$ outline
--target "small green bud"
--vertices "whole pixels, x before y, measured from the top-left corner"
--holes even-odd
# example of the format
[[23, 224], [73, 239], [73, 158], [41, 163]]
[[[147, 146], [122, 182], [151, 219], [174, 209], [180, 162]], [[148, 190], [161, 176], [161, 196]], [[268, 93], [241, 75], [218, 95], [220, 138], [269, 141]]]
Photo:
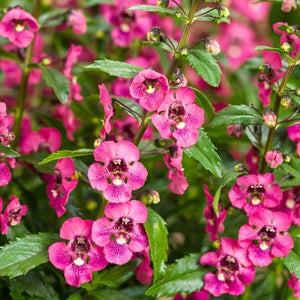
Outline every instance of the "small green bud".
[[284, 51], [284, 52], [289, 53], [292, 49], [291, 45], [288, 43], [286, 42], [282, 44], [280, 48]]
[[291, 103], [291, 97], [288, 95], [284, 95], [286, 96], [282, 96], [280, 99], [280, 102], [281, 104], [285, 109], [289, 107]]
[[221, 18], [226, 18], [230, 16], [230, 12], [228, 8], [221, 6], [219, 7], [218, 8], [218, 13]]
[[157, 2], [157, 6], [159, 6], [163, 8], [168, 8], [169, 4], [169, 0], [158, 0]]
[[274, 71], [273, 70], [272, 66], [268, 64], [265, 64], [259, 67], [260, 72], [266, 75], [272, 75], [270, 74]]
[[98, 147], [103, 141], [103, 139], [99, 138], [95, 140], [94, 143], [94, 148]]
[[293, 26], [289, 26], [286, 30], [286, 32], [290, 35], [294, 34], [295, 32], [295, 28]]
[[297, 96], [300, 96], [300, 88], [296, 88], [294, 91]]
[[241, 164], [238, 164], [234, 166], [235, 171], [238, 172], [243, 172], [247, 169]]
[[180, 55], [184, 57], [187, 56], [188, 52], [189, 51], [185, 48], [182, 48], [180, 51]]
[[161, 31], [160, 27], [155, 26], [157, 27], [152, 27], [147, 33], [147, 40], [151, 42], [155, 42], [156, 43], [160, 41], [162, 36], [163, 36]]
[[289, 163], [290, 163], [291, 160], [291, 156], [289, 155], [283, 155], [284, 162]]

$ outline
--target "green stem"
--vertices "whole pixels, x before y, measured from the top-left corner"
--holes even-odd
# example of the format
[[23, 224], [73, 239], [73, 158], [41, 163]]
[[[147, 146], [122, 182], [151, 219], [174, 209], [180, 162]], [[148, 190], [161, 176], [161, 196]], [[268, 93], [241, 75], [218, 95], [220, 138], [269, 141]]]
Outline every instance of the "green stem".
[[[26, 55], [24, 63], [22, 67], [22, 75], [20, 87], [18, 95], [18, 99], [16, 111], [15, 116], [14, 131], [15, 135], [15, 139], [13, 143], [15, 147], [18, 143], [19, 138], [20, 134], [20, 129], [23, 116], [26, 97], [27, 93], [27, 89], [28, 81], [30, 70], [28, 67], [32, 61], [35, 39], [34, 37], [26, 52]], [[33, 12], [33, 16], [37, 19], [39, 14], [40, 0], [35, 0]]]
[[142, 120], [139, 127], [136, 135], [133, 142], [136, 146], [138, 146], [142, 138], [149, 123], [149, 118], [151, 113], [149, 112], [147, 113], [146, 113], [142, 119]]
[[[280, 106], [280, 95], [282, 91], [284, 91], [285, 88], [289, 78], [293, 72], [294, 69], [299, 59], [300, 55], [300, 50], [295, 57], [292, 64], [288, 67], [287, 71], [281, 83], [277, 92], [275, 100], [274, 108], [273, 110], [276, 116], [276, 119], [278, 119], [279, 110]], [[261, 170], [262, 173], [266, 173], [267, 169], [267, 164], [265, 160], [266, 153], [271, 150], [274, 137], [276, 129], [276, 126], [269, 129], [269, 132], [265, 148], [263, 155], [263, 158]]]
[[102, 217], [104, 216], [104, 212], [105, 208], [108, 203], [108, 202], [102, 195], [102, 200], [99, 210], [97, 214], [96, 219], [97, 220]]
[[194, 16], [196, 12], [198, 3], [198, 0], [193, 0], [192, 3], [191, 8], [189, 12], [188, 18], [188, 22], [185, 24], [182, 35], [179, 42], [174, 55], [168, 71], [166, 77], [167, 75], [168, 80], [170, 80], [177, 66], [178, 62], [178, 54], [179, 52], [184, 46], [190, 30], [191, 26], [193, 22]]

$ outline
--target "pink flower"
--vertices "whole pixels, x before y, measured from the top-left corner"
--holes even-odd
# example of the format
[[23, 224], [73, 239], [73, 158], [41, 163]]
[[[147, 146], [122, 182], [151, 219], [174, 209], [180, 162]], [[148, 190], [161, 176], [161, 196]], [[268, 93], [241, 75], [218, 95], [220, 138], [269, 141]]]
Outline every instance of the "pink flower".
[[167, 94], [162, 103], [158, 108], [156, 113], [152, 115], [151, 120], [160, 133], [161, 137], [168, 139], [172, 137], [176, 139], [176, 144], [180, 147], [189, 147], [195, 144], [199, 134], [198, 132], [200, 127], [204, 121], [204, 111], [194, 103], [195, 97], [193, 90], [187, 87], [182, 87], [175, 91], [171, 91]]
[[252, 145], [246, 156], [246, 158], [245, 160], [249, 167], [249, 170], [251, 174], [258, 174], [259, 170], [259, 168], [258, 164], [260, 159], [259, 154], [259, 150], [253, 146]]
[[219, 297], [223, 294], [240, 295], [245, 291], [245, 285], [248, 285], [254, 278], [255, 274], [255, 270], [247, 256], [247, 248], [234, 239], [226, 238], [222, 238], [220, 248], [215, 252], [209, 252], [203, 255], [200, 260], [200, 264], [204, 265], [208, 265], [218, 268], [217, 274], [209, 273], [205, 275], [204, 280], [205, 284], [204, 289], [210, 292], [214, 297]]
[[300, 155], [300, 123], [299, 123], [292, 125], [288, 127], [287, 126], [287, 131], [289, 138], [293, 141], [297, 142], [297, 152], [299, 157]]
[[184, 174], [182, 166], [182, 160], [183, 152], [181, 148], [176, 145], [173, 145], [169, 147], [170, 152], [169, 156], [166, 152], [164, 155], [164, 161], [168, 169], [169, 169], [168, 174], [168, 179], [172, 181], [171, 182], [169, 186], [170, 189], [173, 193], [181, 195], [185, 192], [189, 185]]
[[292, 273], [291, 272], [291, 276], [289, 280], [288, 281], [288, 286], [289, 288], [294, 290], [293, 295], [295, 297], [300, 298], [300, 280]]
[[228, 125], [227, 128], [227, 135], [231, 137], [240, 138], [243, 136], [245, 128], [244, 126], [240, 124], [235, 124], [237, 125]]
[[283, 157], [281, 151], [278, 149], [274, 149], [272, 150], [267, 152], [265, 158], [266, 161], [268, 165], [272, 168], [276, 168], [283, 163]]
[[[1, 232], [2, 234], [6, 234], [9, 230], [9, 227], [19, 225], [22, 218], [24, 216], [27, 214], [27, 205], [21, 205], [18, 198], [16, 196], [12, 195], [9, 203], [5, 209], [3, 214], [0, 214]], [[0, 211], [2, 210], [3, 202], [1, 198], [0, 199]]]
[[141, 252], [134, 255], [135, 256], [138, 258], [143, 258], [143, 261], [134, 269], [136, 278], [140, 283], [145, 284], [151, 285], [153, 276], [153, 270], [150, 265], [151, 265], [151, 263], [149, 255], [149, 247], [147, 248]]
[[294, 245], [293, 241], [289, 234], [286, 232], [289, 228], [291, 224], [291, 221], [287, 215], [281, 212], [273, 212], [267, 209], [261, 209], [256, 214], [249, 217], [249, 224], [246, 224], [241, 227], [239, 233], [239, 240], [241, 244], [252, 242], [253, 244], [249, 247], [248, 252], [250, 261], [255, 265], [262, 267], [270, 265], [274, 257], [283, 257], [289, 254]]
[[114, 114], [114, 110], [112, 104], [112, 100], [104, 84], [100, 85], [98, 85], [100, 101], [104, 108], [104, 115], [105, 113], [104, 120], [104, 127], [101, 131], [100, 134], [100, 138], [105, 139], [106, 134], [110, 134], [112, 128], [110, 120], [113, 116]]
[[147, 236], [142, 225], [141, 224], [146, 222], [148, 214], [146, 206], [140, 202], [135, 200], [124, 203], [109, 203], [105, 208], [105, 213], [106, 217], [103, 217], [94, 222], [92, 230], [92, 239], [98, 246], [103, 247], [103, 251], [106, 259], [108, 262], [120, 265], [127, 263], [132, 257], [134, 253], [143, 251], [149, 246]]
[[88, 171], [88, 175], [92, 188], [102, 191], [104, 196], [108, 201], [116, 203], [129, 201], [132, 195], [132, 190], [138, 189], [144, 185], [148, 173], [144, 166], [138, 161], [140, 154], [138, 148], [130, 142], [126, 141], [121, 141], [117, 143], [111, 141], [107, 141], [100, 144], [94, 151], [94, 159], [100, 163], [95, 163], [90, 166]]
[[0, 163], [0, 186], [4, 186], [8, 184], [12, 178], [12, 175], [10, 170], [8, 166], [4, 163]]
[[274, 174], [270, 173], [262, 174], [254, 175], [254, 174], [243, 176], [237, 179], [237, 184], [233, 186], [229, 193], [229, 198], [233, 206], [239, 208], [239, 209], [244, 208], [248, 215], [258, 211], [263, 207], [273, 207], [277, 206], [280, 202], [282, 198], [282, 192], [280, 188], [277, 184], [272, 184], [274, 180]]
[[181, 295], [176, 295], [174, 298], [174, 300], [209, 300], [210, 298], [210, 294], [204, 289], [200, 291], [196, 291], [190, 294], [185, 296]]
[[50, 200], [49, 205], [55, 209], [58, 217], [61, 217], [66, 211], [65, 205], [67, 204], [70, 193], [75, 189], [78, 183], [78, 179], [74, 177], [75, 171], [73, 160], [70, 158], [62, 158], [64, 159], [59, 159], [56, 165], [55, 170], [55, 175], [49, 175], [51, 174], [44, 175], [44, 179], [47, 183], [47, 195]]
[[0, 23], [0, 35], [8, 38], [10, 42], [20, 48], [25, 48], [31, 43], [34, 38], [34, 33], [40, 28], [35, 18], [30, 14], [25, 11], [19, 7], [17, 7], [10, 10], [5, 14]]
[[153, 111], [157, 110], [161, 103], [163, 99], [165, 93], [167, 93], [169, 89], [168, 82], [167, 78], [163, 75], [157, 72], [150, 69], [145, 69], [136, 75], [132, 82], [130, 86], [130, 93], [132, 97], [138, 99], [141, 106], [148, 111]]
[[209, 237], [210, 241], [214, 241], [218, 239], [218, 237], [217, 233], [218, 233], [222, 234], [224, 231], [224, 227], [223, 223], [226, 217], [226, 210], [222, 210], [220, 204], [218, 205], [219, 215], [220, 216], [217, 216], [214, 210], [213, 205], [213, 197], [210, 193], [208, 189], [207, 185], [203, 185], [204, 191], [206, 197], [207, 203], [204, 209], [204, 216], [207, 221], [206, 226], [206, 232], [210, 233]]
[[60, 237], [69, 240], [67, 245], [63, 242], [56, 242], [48, 248], [50, 262], [57, 268], [64, 271], [64, 274], [67, 284], [78, 287], [84, 283], [92, 280], [92, 272], [102, 270], [107, 266], [107, 262], [104, 257], [102, 248], [95, 246], [91, 238], [92, 228], [93, 221], [87, 220], [83, 220], [77, 216], [64, 222], [60, 230]]
[[77, 10], [72, 10], [71, 14], [69, 14], [67, 24], [68, 26], [72, 26], [75, 34], [80, 35], [85, 34], [87, 31], [87, 24], [86, 19], [84, 15], [81, 11]]
[[285, 12], [289, 12], [293, 9], [296, 9], [297, 7], [296, 1], [294, 0], [283, 0], [281, 8], [281, 10]]
[[6, 103], [2, 102], [0, 102], [0, 144], [7, 146], [8, 146], [11, 141], [14, 140], [15, 136], [13, 132], [10, 132], [9, 128], [11, 124], [10, 123], [10, 119], [6, 112]]

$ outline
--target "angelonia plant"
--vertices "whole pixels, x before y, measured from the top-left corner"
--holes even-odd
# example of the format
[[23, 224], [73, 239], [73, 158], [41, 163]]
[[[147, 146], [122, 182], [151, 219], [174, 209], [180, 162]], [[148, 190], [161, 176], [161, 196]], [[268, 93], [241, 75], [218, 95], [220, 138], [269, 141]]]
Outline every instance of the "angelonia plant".
[[107, 299], [114, 300], [173, 299], [177, 300], [240, 299], [274, 299], [285, 300], [300, 299], [300, 23], [299, 0], [85, 0], [3, 0], [0, 4], [0, 187], [0, 299]]

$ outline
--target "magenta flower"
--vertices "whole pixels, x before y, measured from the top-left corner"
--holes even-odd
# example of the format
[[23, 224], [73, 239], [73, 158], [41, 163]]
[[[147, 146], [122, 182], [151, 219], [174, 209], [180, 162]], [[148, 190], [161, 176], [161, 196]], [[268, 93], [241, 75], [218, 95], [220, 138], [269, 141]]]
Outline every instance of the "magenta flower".
[[289, 288], [294, 290], [293, 295], [295, 297], [300, 298], [300, 279], [299, 279], [292, 273], [291, 272], [291, 276], [289, 280], [288, 281], [288, 286]]
[[28, 46], [34, 38], [34, 33], [40, 28], [35, 18], [30, 14], [19, 7], [17, 7], [10, 10], [5, 14], [0, 23], [0, 35], [8, 38], [11, 43], [20, 48], [24, 48]]
[[293, 141], [297, 142], [297, 152], [299, 157], [300, 155], [300, 123], [299, 123], [292, 125], [288, 127], [287, 126], [287, 131], [289, 138]]
[[50, 262], [57, 268], [64, 271], [64, 274], [67, 284], [78, 287], [84, 283], [92, 280], [92, 272], [104, 269], [108, 264], [104, 257], [102, 248], [95, 246], [91, 238], [92, 227], [93, 221], [87, 220], [83, 220], [77, 216], [64, 222], [60, 230], [60, 237], [69, 240], [67, 245], [63, 242], [56, 242], [48, 248]]
[[226, 217], [226, 210], [222, 210], [220, 204], [218, 204], [219, 214], [219, 216], [217, 216], [214, 210], [213, 205], [213, 197], [210, 193], [208, 189], [207, 185], [203, 185], [205, 196], [206, 196], [207, 204], [204, 209], [204, 216], [207, 221], [206, 226], [206, 232], [210, 233], [209, 237], [210, 241], [214, 241], [218, 239], [218, 237], [217, 233], [218, 233], [222, 234], [224, 231], [224, 227], [223, 223]]
[[131, 199], [132, 191], [138, 189], [144, 185], [148, 173], [144, 166], [138, 161], [140, 154], [138, 148], [130, 142], [126, 141], [121, 141], [117, 143], [111, 141], [107, 141], [100, 144], [94, 151], [94, 159], [101, 163], [95, 163], [90, 166], [88, 172], [88, 176], [92, 188], [102, 191], [105, 198], [109, 201], [115, 203], [125, 202]]
[[105, 139], [106, 134], [110, 134], [112, 128], [110, 120], [114, 115], [114, 110], [112, 104], [112, 100], [104, 84], [100, 85], [98, 85], [100, 101], [104, 108], [104, 115], [105, 113], [104, 120], [104, 127], [101, 131], [100, 134], [100, 138]]
[[148, 111], [153, 111], [157, 110], [161, 103], [165, 94], [169, 91], [169, 87], [167, 78], [163, 75], [157, 72], [150, 69], [145, 69], [136, 75], [132, 82], [130, 86], [130, 93], [132, 97], [138, 99], [141, 106]]
[[72, 26], [75, 34], [80, 35], [85, 34], [87, 31], [87, 24], [86, 19], [84, 15], [81, 11], [77, 10], [72, 10], [72, 11], [68, 17], [67, 24], [68, 26]]
[[4, 186], [8, 184], [12, 178], [12, 175], [10, 170], [8, 166], [4, 163], [0, 163], [0, 186]]
[[98, 246], [103, 247], [103, 251], [106, 259], [108, 262], [120, 265], [127, 263], [132, 257], [134, 253], [144, 251], [149, 245], [147, 236], [142, 225], [141, 224], [146, 222], [148, 214], [146, 206], [140, 202], [135, 200], [124, 203], [109, 203], [105, 208], [105, 213], [106, 217], [103, 217], [94, 222], [92, 230], [92, 239]]
[[297, 5], [295, 0], [283, 0], [281, 8], [281, 10], [285, 12], [289, 12], [293, 9], [297, 9]]
[[175, 138], [177, 146], [182, 147], [190, 147], [196, 143], [199, 133], [199, 129], [204, 121], [204, 111], [194, 103], [195, 99], [195, 95], [192, 89], [187, 87], [182, 87], [175, 91], [171, 91], [167, 94], [162, 103], [157, 110], [157, 113], [153, 114], [151, 118], [153, 124], [158, 130], [161, 136], [166, 139]]
[[44, 179], [47, 183], [47, 195], [50, 200], [49, 205], [55, 209], [58, 217], [61, 217], [66, 211], [65, 205], [67, 204], [70, 193], [75, 189], [78, 183], [78, 179], [74, 176], [75, 172], [74, 161], [70, 158], [62, 158], [64, 159], [59, 159], [56, 165], [55, 170], [55, 175], [45, 174]]
[[213, 266], [217, 268], [218, 270], [216, 274], [210, 273], [206, 274], [204, 278], [205, 285], [204, 289], [210, 292], [213, 296], [218, 297], [224, 294], [239, 295], [243, 293], [245, 289], [245, 285], [247, 285], [254, 279], [255, 273], [255, 269], [247, 256], [247, 250], [248, 248], [242, 245], [236, 240], [228, 238], [221, 238], [221, 247], [215, 252], [209, 252], [203, 255], [200, 260], [200, 264]]
[[139, 258], [143, 258], [143, 261], [134, 269], [135, 273], [135, 276], [138, 281], [143, 284], [148, 284], [149, 286], [152, 282], [153, 274], [153, 270], [151, 267], [151, 263], [149, 253], [149, 247], [146, 248], [146, 249], [139, 253], [134, 253], [134, 257]]
[[2, 102], [0, 102], [0, 144], [7, 146], [8, 146], [11, 141], [14, 140], [15, 136], [13, 132], [10, 132], [9, 128], [11, 124], [10, 123], [10, 119], [6, 112], [6, 103]]
[[249, 167], [249, 172], [252, 174], [258, 174], [259, 170], [259, 168], [258, 164], [260, 159], [259, 154], [259, 150], [253, 146], [252, 145], [246, 156], [245, 160]]
[[253, 243], [248, 250], [248, 257], [253, 264], [261, 267], [266, 266], [272, 263], [273, 257], [283, 257], [289, 254], [294, 245], [293, 241], [289, 234], [286, 232], [289, 228], [291, 224], [291, 221], [287, 215], [281, 212], [273, 212], [267, 209], [261, 209], [257, 214], [249, 216], [249, 224], [246, 224], [241, 227], [239, 233], [239, 240], [241, 244], [252, 242]]
[[256, 212], [263, 207], [273, 207], [277, 206], [280, 202], [282, 198], [282, 192], [280, 188], [277, 184], [272, 184], [274, 180], [274, 174], [270, 173], [262, 174], [254, 175], [254, 174], [243, 176], [237, 179], [237, 184], [233, 186], [229, 193], [229, 198], [233, 206], [239, 208], [239, 209], [244, 208], [248, 215]]
[[[27, 205], [21, 205], [18, 198], [16, 196], [12, 195], [9, 203], [5, 209], [3, 214], [0, 214], [1, 231], [2, 235], [8, 233], [9, 229], [10, 226], [14, 226], [19, 225], [22, 218], [24, 216], [27, 214]], [[3, 203], [2, 199], [0, 197], [0, 211], [2, 211]]]
[[200, 291], [196, 291], [188, 295], [179, 295], [181, 294], [175, 295], [174, 300], [209, 300], [210, 298], [210, 294], [204, 289]]

